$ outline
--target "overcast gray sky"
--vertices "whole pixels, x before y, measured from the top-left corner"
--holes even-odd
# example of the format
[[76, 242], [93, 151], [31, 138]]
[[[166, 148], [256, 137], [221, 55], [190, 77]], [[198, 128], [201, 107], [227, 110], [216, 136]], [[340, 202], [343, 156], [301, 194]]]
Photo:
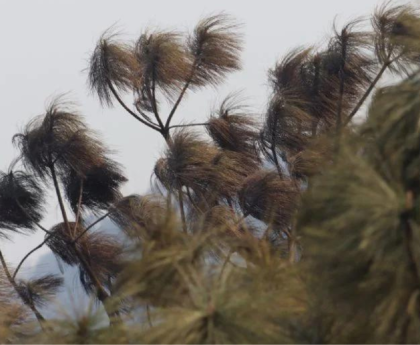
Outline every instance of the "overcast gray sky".
[[[231, 91], [243, 90], [258, 117], [264, 109], [267, 96], [267, 70], [290, 49], [297, 46], [325, 42], [335, 18], [339, 24], [358, 16], [371, 14], [375, 6], [383, 2], [376, 0], [294, 0], [261, 1], [215, 0], [208, 1], [166, 0], [143, 1], [139, 0], [26, 0], [0, 0], [0, 40], [2, 47], [0, 70], [0, 114], [1, 118], [0, 135], [1, 169], [7, 169], [10, 162], [17, 154], [11, 143], [11, 137], [22, 128], [29, 119], [43, 112], [46, 104], [56, 95], [69, 92], [68, 99], [76, 102], [91, 127], [100, 132], [109, 146], [118, 151], [116, 159], [123, 164], [130, 181], [124, 188], [124, 193], [145, 193], [149, 187], [153, 166], [163, 149], [163, 141], [160, 135], [141, 125], [119, 108], [102, 109], [97, 99], [89, 93], [86, 82], [87, 75], [85, 71], [90, 54], [102, 32], [114, 24], [130, 38], [135, 38], [147, 27], [155, 27], [190, 31], [198, 20], [207, 14], [223, 11], [235, 17], [243, 26], [245, 45], [243, 56], [244, 69], [230, 77], [223, 86], [216, 90], [210, 89], [189, 96], [177, 114], [174, 122], [203, 120], [217, 103]], [[1, 241], [0, 246], [9, 261], [16, 262], [30, 249], [42, 240], [44, 234], [38, 233], [32, 236], [14, 238], [17, 242]], [[59, 208], [54, 205], [50, 208], [44, 223], [48, 228], [59, 220]], [[32, 258], [31, 265], [40, 264], [40, 257], [46, 253], [46, 248]]]

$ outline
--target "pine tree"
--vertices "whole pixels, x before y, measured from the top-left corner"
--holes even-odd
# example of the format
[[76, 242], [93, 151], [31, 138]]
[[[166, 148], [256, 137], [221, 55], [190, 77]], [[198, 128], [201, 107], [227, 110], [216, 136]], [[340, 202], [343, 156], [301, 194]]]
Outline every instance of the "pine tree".
[[[334, 27], [331, 39], [319, 48], [296, 47], [268, 72], [271, 91], [261, 125], [237, 92], [229, 95], [204, 123], [174, 124], [179, 106], [189, 94], [209, 86], [218, 87], [229, 73], [241, 70], [242, 37], [239, 25], [225, 13], [201, 19], [191, 34], [163, 30], [145, 31], [135, 42], [124, 42], [109, 30], [101, 37], [90, 59], [88, 81], [103, 106], [120, 106], [145, 129], [159, 132], [166, 146], [153, 171], [155, 189], [151, 195], [122, 195], [119, 188], [127, 180], [122, 170], [98, 135], [85, 125], [83, 115], [62, 99], [55, 100], [42, 116], [35, 118], [13, 139], [20, 153], [7, 172], [0, 175], [0, 237], [7, 239], [9, 234], [45, 231], [45, 239], [22, 259], [14, 270], [0, 252], [0, 338], [1, 342], [80, 343], [415, 343], [420, 341], [420, 218], [418, 214], [420, 187], [419, 155], [420, 83], [418, 72], [420, 61], [420, 16], [416, 8], [387, 3], [376, 10], [369, 23], [359, 18], [340, 28]], [[49, 274], [29, 280], [21, 279], [19, 272], [29, 256], [46, 244], [61, 263], [78, 268], [80, 281], [86, 293], [103, 306], [109, 323], [101, 324], [101, 309], [95, 308], [76, 319], [46, 319], [41, 312], [64, 283], [62, 277]], [[63, 220], [49, 229], [42, 225], [47, 187], [54, 191]], [[121, 232], [118, 238], [92, 228], [108, 218]], [[395, 83], [379, 89], [379, 82], [385, 74], [393, 74]], [[359, 122], [353, 120], [372, 97], [366, 116]], [[98, 217], [89, 225], [86, 215], [90, 212]], [[133, 108], [123, 101], [131, 93]]]

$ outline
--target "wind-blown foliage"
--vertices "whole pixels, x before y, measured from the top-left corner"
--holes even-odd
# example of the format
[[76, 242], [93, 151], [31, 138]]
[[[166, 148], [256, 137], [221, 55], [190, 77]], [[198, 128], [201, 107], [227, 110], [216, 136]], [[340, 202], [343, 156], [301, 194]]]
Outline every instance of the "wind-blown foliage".
[[[182, 88], [183, 84], [188, 77], [191, 66], [181, 41], [181, 34], [174, 32], [149, 32], [142, 34], [136, 43], [135, 48], [135, 55], [141, 67], [141, 73], [140, 77], [141, 83], [138, 87], [139, 101], [141, 102], [143, 97], [151, 103], [153, 101], [147, 93], [148, 90], [155, 92], [155, 88], [164, 92], [169, 98], [173, 98], [179, 93]], [[151, 105], [147, 108], [145, 109], [152, 109]]]
[[50, 167], [53, 163], [60, 174], [68, 171], [73, 170], [82, 176], [102, 157], [103, 150], [94, 137], [90, 135], [79, 114], [68, 108], [53, 103], [47, 110], [45, 115], [37, 117], [28, 124], [22, 134], [15, 135], [14, 140], [21, 152], [23, 162], [26, 168], [33, 171], [43, 178], [51, 175]]
[[49, 298], [50, 300], [59, 290], [63, 284], [64, 281], [63, 278], [55, 276], [50, 274], [33, 280], [25, 281], [20, 281], [18, 286], [19, 290], [21, 296], [24, 296], [24, 300], [26, 304], [31, 305], [35, 305], [38, 307], [46, 306]]
[[23, 172], [13, 172], [12, 170], [8, 173], [0, 173], [0, 228], [6, 232], [0, 231], [0, 236], [7, 237], [7, 229], [14, 232], [21, 232], [24, 230], [35, 231], [38, 222], [42, 221], [44, 209], [44, 191], [39, 185], [38, 181], [32, 176]]
[[154, 229], [156, 229], [167, 216], [168, 209], [168, 205], [164, 198], [160, 197], [157, 195], [147, 195], [143, 196], [137, 195], [131, 195], [121, 199], [116, 203], [114, 208], [111, 212], [110, 217], [127, 235], [133, 238], [151, 237]]
[[102, 104], [111, 105], [113, 96], [112, 93], [112, 86], [121, 91], [127, 91], [133, 88], [136, 84], [136, 80], [140, 71], [140, 67], [133, 53], [133, 47], [116, 41], [116, 35], [106, 31], [99, 41], [91, 57], [89, 75], [89, 84], [92, 91], [96, 92]]
[[[104, 105], [120, 104], [127, 113], [148, 128], [161, 133], [165, 146], [154, 167], [155, 188], [145, 195], [120, 193], [126, 177], [98, 136], [84, 124], [82, 115], [67, 105], [56, 102], [15, 137], [24, 171], [11, 171], [0, 176], [0, 236], [43, 229], [46, 238], [12, 270], [0, 250], [0, 338], [1, 342], [128, 343], [419, 343], [420, 339], [420, 160], [420, 74], [420, 17], [416, 7], [387, 3], [376, 10], [370, 21], [356, 19], [341, 27], [334, 25], [330, 39], [323, 44], [294, 48], [268, 71], [269, 96], [263, 114], [257, 114], [244, 104], [237, 93], [230, 94], [204, 123], [172, 124], [176, 113], [186, 94], [206, 86], [217, 86], [232, 72], [240, 70], [242, 42], [239, 26], [226, 13], [203, 18], [190, 35], [171, 30], [145, 30], [136, 41], [126, 43], [108, 32], [102, 36], [90, 59], [89, 85]], [[45, 318], [42, 313], [62, 285], [62, 277], [50, 275], [28, 279], [21, 278], [21, 267], [32, 254], [46, 244], [64, 267], [75, 266], [84, 291], [96, 302], [91, 309], [74, 318]], [[63, 220], [47, 229], [41, 223], [44, 207], [44, 188], [53, 186]], [[379, 89], [381, 77], [391, 73], [395, 79]], [[133, 94], [133, 109], [123, 102], [122, 93]], [[372, 95], [366, 116], [354, 121]], [[112, 235], [101, 226], [106, 218], [115, 229]], [[162, 111], [170, 106], [166, 119]], [[89, 222], [89, 212], [97, 218]]]
[[70, 171], [67, 176], [63, 177], [63, 182], [65, 186], [65, 190], [66, 196], [74, 212], [77, 213], [79, 205], [80, 192], [82, 189], [80, 206], [95, 211], [106, 209], [122, 197], [120, 191], [121, 184], [127, 181], [127, 180], [117, 163], [105, 157], [103, 161], [100, 165], [92, 167], [82, 179], [75, 171]]
[[239, 55], [241, 51], [241, 37], [237, 32], [238, 26], [227, 14], [220, 14], [207, 17], [201, 20], [194, 29], [194, 33], [188, 38], [188, 47], [194, 60], [193, 67], [196, 72], [192, 77], [191, 83], [198, 86], [207, 85], [217, 85], [222, 81], [226, 74], [240, 69], [241, 65], [239, 59]]
[[260, 161], [257, 148], [258, 133], [257, 129], [257, 124], [254, 118], [249, 114], [246, 106], [240, 103], [239, 95], [234, 94], [229, 96], [224, 100], [215, 114], [211, 116], [208, 122], [207, 130], [212, 139], [220, 149], [230, 151], [236, 152], [245, 156], [249, 159], [248, 163], [251, 163], [254, 159], [256, 167]]
[[159, 161], [155, 168], [155, 172], [156, 176], [163, 185], [170, 190], [176, 190], [184, 186], [189, 187], [197, 193], [205, 193], [211, 182], [214, 178], [214, 168], [212, 162], [217, 154], [217, 149], [194, 134], [185, 130], [181, 130], [174, 135], [166, 153], [166, 158]]
[[[326, 307], [338, 322], [348, 323], [351, 328], [348, 332], [334, 334], [336, 342], [340, 342], [348, 338], [352, 342], [382, 342], [409, 343], [418, 341], [418, 313], [414, 311], [418, 303], [417, 296], [419, 278], [416, 228], [418, 227], [415, 208], [416, 194], [406, 182], [406, 175], [401, 180], [394, 174], [391, 179], [389, 173], [401, 170], [402, 166], [397, 164], [393, 154], [382, 156], [380, 164], [377, 160], [377, 150], [382, 151], [385, 145], [392, 142], [391, 138], [384, 139], [390, 132], [397, 134], [401, 130], [385, 117], [389, 114], [385, 110], [389, 103], [394, 101], [392, 97], [387, 97], [387, 102], [384, 108], [375, 102], [372, 106], [373, 112], [366, 125], [384, 123], [388, 130], [381, 133], [375, 130], [368, 148], [374, 150], [375, 155], [358, 153], [355, 149], [343, 149], [341, 155], [327, 173], [314, 181], [306, 195], [303, 207], [301, 226], [303, 228], [304, 246], [307, 257], [307, 264], [318, 276], [313, 283], [318, 289], [322, 287], [329, 296]], [[413, 108], [407, 108], [404, 119], [408, 117]], [[376, 118], [375, 113], [381, 110], [381, 116]], [[401, 152], [396, 151], [392, 152], [401, 158]]]
[[3, 343], [16, 343], [20, 340], [31, 335], [33, 326], [31, 322], [28, 310], [19, 301], [8, 281], [4, 272], [5, 271], [0, 271], [0, 303], [2, 311], [0, 315], [0, 341]]
[[295, 184], [290, 180], [286, 179], [282, 179], [273, 171], [259, 171], [248, 178], [244, 183], [239, 195], [240, 203], [244, 213], [249, 214], [260, 220], [280, 226], [281, 228], [286, 227], [289, 223], [297, 206], [297, 202], [299, 193]]
[[418, 33], [414, 30], [418, 30], [418, 10], [410, 6], [392, 6], [389, 2], [378, 8], [372, 19], [372, 22], [375, 34], [375, 50], [378, 61], [384, 64], [390, 63], [389, 68], [396, 73], [403, 73], [407, 74], [415, 68], [419, 61], [419, 56], [417, 48], [409, 41], [415, 38]]

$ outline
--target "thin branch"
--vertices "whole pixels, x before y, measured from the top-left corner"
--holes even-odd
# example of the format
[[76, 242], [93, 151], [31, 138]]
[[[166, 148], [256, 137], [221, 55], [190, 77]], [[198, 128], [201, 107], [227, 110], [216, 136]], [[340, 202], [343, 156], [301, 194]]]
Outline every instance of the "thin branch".
[[400, 58], [403, 54], [403, 53], [400, 54], [392, 59], [391, 58], [393, 52], [392, 48], [388, 54], [385, 61], [384, 62], [375, 78], [369, 86], [348, 117], [345, 122], [344, 125], [345, 126], [348, 124], [358, 111], [372, 91], [378, 82], [381, 78], [383, 74], [390, 65]]
[[109, 80], [108, 84], [110, 89], [114, 96], [123, 108], [131, 115], [139, 121], [145, 125], [159, 132], [161, 132], [160, 128], [153, 124], [149, 123], [148, 122], [144, 120], [136, 114], [129, 108], [128, 108], [119, 96], [111, 82]]
[[393, 61], [386, 61], [382, 66], [380, 70], [361, 98], [356, 105], [347, 118], [344, 123], [345, 127], [352, 119], [356, 114], [365, 101], [372, 91], [382, 76], [383, 74], [392, 62]]
[[166, 129], [169, 129], [170, 123], [171, 120], [174, 115], [188, 88], [191, 81], [192, 80], [188, 80], [184, 86], [180, 94], [171, 111], [169, 115], [166, 123], [165, 126]]
[[196, 204], [196, 203], [193, 199], [191, 194], [190, 189], [188, 186], [186, 189], [188, 199], [190, 203], [195, 209], [197, 211], [201, 213], [201, 214], [203, 213]]
[[184, 232], [187, 233], [186, 220], [184, 206], [183, 197], [181, 188], [179, 188], [178, 191], [178, 197], [180, 210], [181, 214], [183, 229]]
[[276, 116], [274, 118], [273, 130], [272, 131], [271, 150], [272, 151], [273, 159], [277, 169], [279, 177], [281, 178], [283, 176], [280, 165], [278, 159], [275, 146], [276, 137], [276, 133], [277, 121], [278, 120]]
[[149, 115], [148, 115], [140, 109], [142, 108], [136, 104], [135, 103], [135, 107], [138, 112], [144, 119], [145, 120], [152, 125], [158, 127], [158, 126], [159, 125], [154, 122], [152, 120]]
[[340, 136], [341, 129], [343, 121], [342, 116], [342, 109], [344, 93], [345, 82], [345, 78], [344, 74], [345, 74], [347, 50], [347, 45], [343, 43], [341, 45], [341, 66], [339, 72], [340, 85], [339, 90], [339, 95], [337, 111], [336, 128], [336, 132], [337, 136]]
[[142, 111], [136, 106], [136, 108], [139, 113], [146, 121], [152, 125], [157, 126], [157, 124], [152, 121], [149, 116]]
[[79, 197], [77, 206], [77, 210], [75, 224], [73, 231], [73, 234], [76, 234], [77, 229], [81, 212], [81, 206], [83, 193], [84, 181], [82, 178], [80, 184]]
[[50, 235], [51, 235], [51, 232], [44, 227], [39, 223], [35, 221], [34, 222], [41, 230]]
[[63, 200], [61, 195], [58, 181], [55, 169], [54, 163], [52, 163], [52, 157], [50, 152], [50, 159], [51, 163], [49, 167], [51, 172], [51, 174], [53, 181], [57, 198], [64, 222], [67, 228], [68, 233], [70, 234], [72, 233], [70, 227], [68, 219]]
[[198, 66], [197, 62], [195, 61], [192, 67], [192, 69], [190, 75], [187, 80], [183, 88], [170, 113], [166, 122], [165, 127], [166, 130], [169, 130], [171, 120], [175, 113], [187, 90], [192, 80], [196, 70]]
[[[23, 264], [29, 257], [30, 256], [35, 252], [44, 246], [49, 238], [48, 236], [44, 241], [37, 246], [25, 255], [18, 265], [14, 272], [13, 276], [13, 280], [15, 278], [18, 272]], [[53, 235], [48, 235], [51, 236]]]
[[108, 216], [111, 212], [112, 211], [107, 212], [107, 213], [100, 217], [92, 223], [80, 234], [70, 243], [75, 243], [85, 234], [94, 226], [100, 222]]
[[337, 109], [336, 120], [336, 132], [337, 136], [339, 136], [341, 131], [342, 125], [342, 108], [344, 93], [345, 82], [344, 81], [343, 73], [340, 73], [340, 79], [339, 96]]
[[207, 126], [210, 124], [208, 123], [193, 123], [191, 124], [183, 124], [175, 125], [168, 127], [168, 129], [179, 128], [189, 127], [196, 126]]
[[163, 123], [160, 118], [157, 106], [156, 96], [155, 91], [155, 76], [153, 72], [152, 83], [152, 90], [151, 90], [148, 88], [147, 87], [148, 97], [151, 99], [153, 112], [158, 123], [162, 131], [164, 131], [164, 127]]

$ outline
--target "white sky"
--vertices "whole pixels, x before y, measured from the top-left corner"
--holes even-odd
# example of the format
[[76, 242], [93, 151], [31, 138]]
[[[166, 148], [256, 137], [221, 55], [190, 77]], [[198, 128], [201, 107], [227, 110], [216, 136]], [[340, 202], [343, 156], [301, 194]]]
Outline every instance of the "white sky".
[[[210, 13], [224, 11], [234, 16], [243, 26], [245, 45], [243, 56], [244, 70], [233, 75], [217, 90], [205, 90], [196, 94], [191, 94], [176, 115], [174, 123], [204, 120], [214, 105], [231, 91], [243, 90], [258, 115], [262, 113], [267, 97], [267, 70], [290, 49], [300, 45], [311, 45], [326, 40], [335, 17], [339, 24], [360, 15], [371, 15], [375, 6], [383, 2], [376, 0], [293, 0], [261, 1], [215, 0], [208, 1], [166, 0], [145, 1], [123, 0], [72, 0], [0, 0], [0, 43], [2, 47], [0, 62], [0, 114], [1, 118], [0, 135], [0, 169], [7, 169], [10, 162], [17, 154], [11, 143], [12, 136], [21, 130], [28, 120], [44, 111], [45, 106], [54, 95], [70, 92], [68, 98], [78, 104], [89, 125], [100, 133], [109, 146], [118, 151], [117, 160], [124, 165], [130, 181], [124, 188], [124, 194], [147, 192], [153, 167], [163, 149], [163, 141], [159, 134], [143, 126], [118, 107], [111, 109], [102, 109], [97, 99], [88, 92], [85, 69], [91, 52], [102, 32], [115, 23], [130, 38], [135, 38], [147, 27], [157, 27], [190, 31], [200, 18]], [[0, 241], [0, 247], [10, 262], [18, 262], [23, 255], [42, 240], [43, 234], [39, 232], [32, 236], [14, 238], [16, 242]], [[59, 209], [55, 205], [50, 208], [44, 224], [49, 227], [59, 220]], [[46, 249], [33, 257], [32, 264], [36, 264], [42, 255], [46, 253]]]

